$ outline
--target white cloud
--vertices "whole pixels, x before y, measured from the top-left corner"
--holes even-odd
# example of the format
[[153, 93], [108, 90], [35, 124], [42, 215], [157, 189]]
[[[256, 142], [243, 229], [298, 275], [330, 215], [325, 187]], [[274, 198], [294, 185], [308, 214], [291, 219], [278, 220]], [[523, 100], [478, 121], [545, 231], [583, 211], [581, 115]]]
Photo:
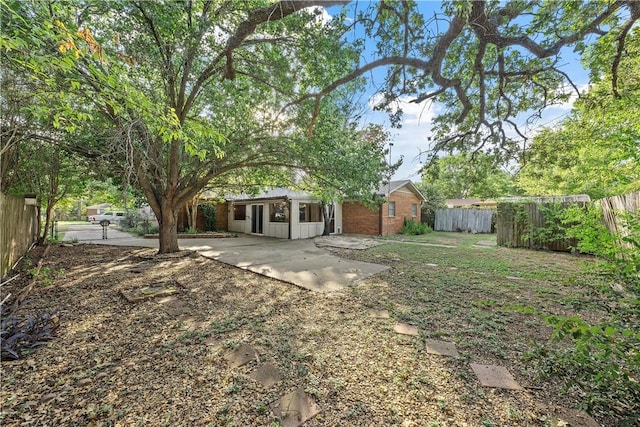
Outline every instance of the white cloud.
[[373, 111], [373, 106], [382, 100], [383, 94], [377, 93], [370, 97], [368, 104], [372, 111], [367, 119], [373, 122], [383, 124], [390, 133], [393, 146], [391, 150], [391, 161], [395, 162], [402, 156], [403, 163], [393, 176], [393, 180], [404, 179], [410, 179], [414, 181], [420, 181], [419, 173], [422, 167], [422, 161], [426, 160], [424, 155], [419, 155], [429, 149], [429, 143], [427, 139], [431, 134], [431, 125], [433, 118], [440, 112], [440, 107], [432, 102], [410, 103], [411, 98], [407, 96], [402, 97], [396, 102], [395, 108], [401, 108], [403, 112], [401, 129], [391, 128], [387, 113]]
[[[565, 85], [562, 89], [563, 93], [569, 94], [569, 99], [563, 103], [552, 106], [551, 108], [563, 111], [570, 111], [573, 107], [574, 102], [579, 98], [573, 86]], [[577, 85], [577, 88], [582, 96], [590, 89], [590, 84], [586, 83], [588, 84]]]
[[329, 23], [333, 19], [332, 17], [324, 7], [318, 6], [313, 7], [307, 8], [308, 11], [316, 14], [315, 21], [317, 23], [319, 23], [323, 25], [323, 26]]

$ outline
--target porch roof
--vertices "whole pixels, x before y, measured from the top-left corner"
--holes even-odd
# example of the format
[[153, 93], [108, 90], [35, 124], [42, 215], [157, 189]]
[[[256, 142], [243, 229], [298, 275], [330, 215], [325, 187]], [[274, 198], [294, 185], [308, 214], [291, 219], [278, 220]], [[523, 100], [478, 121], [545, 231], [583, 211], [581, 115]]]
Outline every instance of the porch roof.
[[245, 194], [245, 193], [237, 195], [229, 195], [225, 196], [225, 200], [230, 202], [253, 201], [258, 201], [274, 199], [282, 199], [291, 200], [295, 199], [304, 200], [316, 200], [310, 193], [303, 191], [296, 191], [286, 188], [275, 188], [253, 195]]

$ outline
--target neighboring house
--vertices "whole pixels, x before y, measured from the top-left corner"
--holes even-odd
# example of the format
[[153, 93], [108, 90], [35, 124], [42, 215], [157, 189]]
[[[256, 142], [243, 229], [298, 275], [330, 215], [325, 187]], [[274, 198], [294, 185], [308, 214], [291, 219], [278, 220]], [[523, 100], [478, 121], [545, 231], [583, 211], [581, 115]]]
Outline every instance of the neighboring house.
[[448, 208], [477, 208], [482, 207], [495, 208], [497, 204], [495, 200], [484, 200], [476, 198], [469, 198], [465, 199], [445, 199], [445, 206]]
[[[250, 234], [261, 235], [285, 239], [303, 239], [323, 235], [324, 225], [320, 202], [314, 198], [309, 193], [281, 188], [276, 188], [254, 196], [242, 195], [225, 197], [225, 203], [217, 205], [217, 212], [218, 228], [225, 228], [230, 231]], [[342, 234], [342, 210], [339, 204], [334, 208], [334, 217], [331, 222], [330, 234]], [[224, 219], [224, 212], [226, 212], [226, 225]]]
[[384, 202], [376, 209], [372, 209], [359, 202], [344, 202], [342, 208], [342, 218], [343, 232], [350, 234], [383, 235], [397, 234], [401, 231], [405, 218], [421, 222], [421, 203], [425, 201], [424, 197], [413, 183], [409, 179], [399, 181], [392, 181], [388, 184], [383, 186], [377, 191], [377, 195], [383, 198]]
[[102, 204], [95, 205], [89, 206], [87, 206], [87, 217], [90, 217], [103, 214], [106, 211], [111, 209], [112, 205], [108, 203], [104, 203]]

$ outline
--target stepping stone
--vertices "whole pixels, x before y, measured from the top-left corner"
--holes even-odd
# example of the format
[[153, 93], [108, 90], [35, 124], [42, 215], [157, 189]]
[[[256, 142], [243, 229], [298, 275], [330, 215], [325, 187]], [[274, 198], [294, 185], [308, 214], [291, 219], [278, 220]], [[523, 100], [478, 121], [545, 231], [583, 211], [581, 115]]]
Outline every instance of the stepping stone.
[[382, 319], [389, 319], [390, 317], [390, 313], [386, 310], [370, 310], [370, 316], [371, 318]]
[[460, 355], [458, 353], [454, 343], [438, 340], [430, 339], [426, 339], [425, 342], [426, 349], [428, 354], [433, 354], [446, 356], [457, 357]]
[[225, 357], [229, 364], [232, 368], [236, 368], [241, 366], [253, 360], [257, 360], [257, 352], [249, 345], [245, 343], [236, 349], [228, 353]]
[[404, 323], [396, 323], [396, 325], [394, 325], [394, 331], [399, 334], [415, 336], [419, 336], [419, 329], [415, 326]]
[[473, 364], [472, 362], [471, 367], [478, 378], [482, 386], [495, 388], [499, 388], [513, 390], [524, 390], [515, 380], [509, 371], [504, 367], [493, 365], [487, 365]]
[[565, 426], [570, 427], [574, 426], [587, 427], [598, 427], [601, 425], [585, 412], [573, 409], [562, 408], [558, 408], [551, 417], [552, 425], [559, 426]]
[[269, 405], [276, 416], [279, 417], [282, 427], [299, 427], [307, 421], [315, 416], [320, 412], [320, 408], [313, 400], [301, 387], [282, 397]]
[[424, 265], [431, 267], [436, 267], [439, 265], [437, 264], [431, 263], [427, 263]]
[[280, 372], [272, 363], [265, 363], [260, 367], [249, 374], [249, 377], [261, 384], [264, 388], [268, 388], [280, 381], [283, 378]]
[[523, 279], [521, 277], [511, 276], [505, 276], [506, 279], [510, 280], [514, 280], [518, 281]]

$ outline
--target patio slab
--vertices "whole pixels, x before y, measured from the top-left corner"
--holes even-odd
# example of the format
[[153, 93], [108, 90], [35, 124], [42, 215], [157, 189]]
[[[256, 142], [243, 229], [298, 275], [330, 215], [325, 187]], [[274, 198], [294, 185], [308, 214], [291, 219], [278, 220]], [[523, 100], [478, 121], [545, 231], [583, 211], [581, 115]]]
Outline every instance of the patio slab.
[[398, 323], [394, 325], [394, 330], [396, 333], [404, 335], [417, 336], [419, 335], [419, 329], [415, 326], [404, 323]]
[[459, 355], [454, 343], [445, 341], [430, 339], [426, 339], [425, 342], [427, 353], [431, 354], [447, 356], [452, 357], [458, 357]]
[[256, 360], [257, 356], [257, 352], [249, 345], [245, 343], [236, 349], [227, 353], [225, 357], [231, 367], [234, 368], [240, 367], [253, 360]]
[[512, 375], [505, 367], [494, 365], [483, 365], [470, 363], [471, 367], [478, 378], [482, 386], [495, 388], [499, 388], [513, 390], [523, 390], [523, 388], [517, 383]]
[[286, 240], [258, 237], [249, 237], [243, 236], [236, 239], [221, 239], [214, 242], [215, 248], [200, 251], [202, 255], [216, 260], [266, 276], [294, 284], [303, 288], [319, 292], [338, 291], [356, 282], [388, 269], [387, 266], [345, 259], [329, 254], [326, 250], [316, 247], [311, 240]]
[[271, 404], [270, 406], [275, 415], [280, 418], [282, 427], [299, 427], [307, 421], [315, 416], [320, 412], [320, 408], [306, 392], [301, 387], [285, 395]]

